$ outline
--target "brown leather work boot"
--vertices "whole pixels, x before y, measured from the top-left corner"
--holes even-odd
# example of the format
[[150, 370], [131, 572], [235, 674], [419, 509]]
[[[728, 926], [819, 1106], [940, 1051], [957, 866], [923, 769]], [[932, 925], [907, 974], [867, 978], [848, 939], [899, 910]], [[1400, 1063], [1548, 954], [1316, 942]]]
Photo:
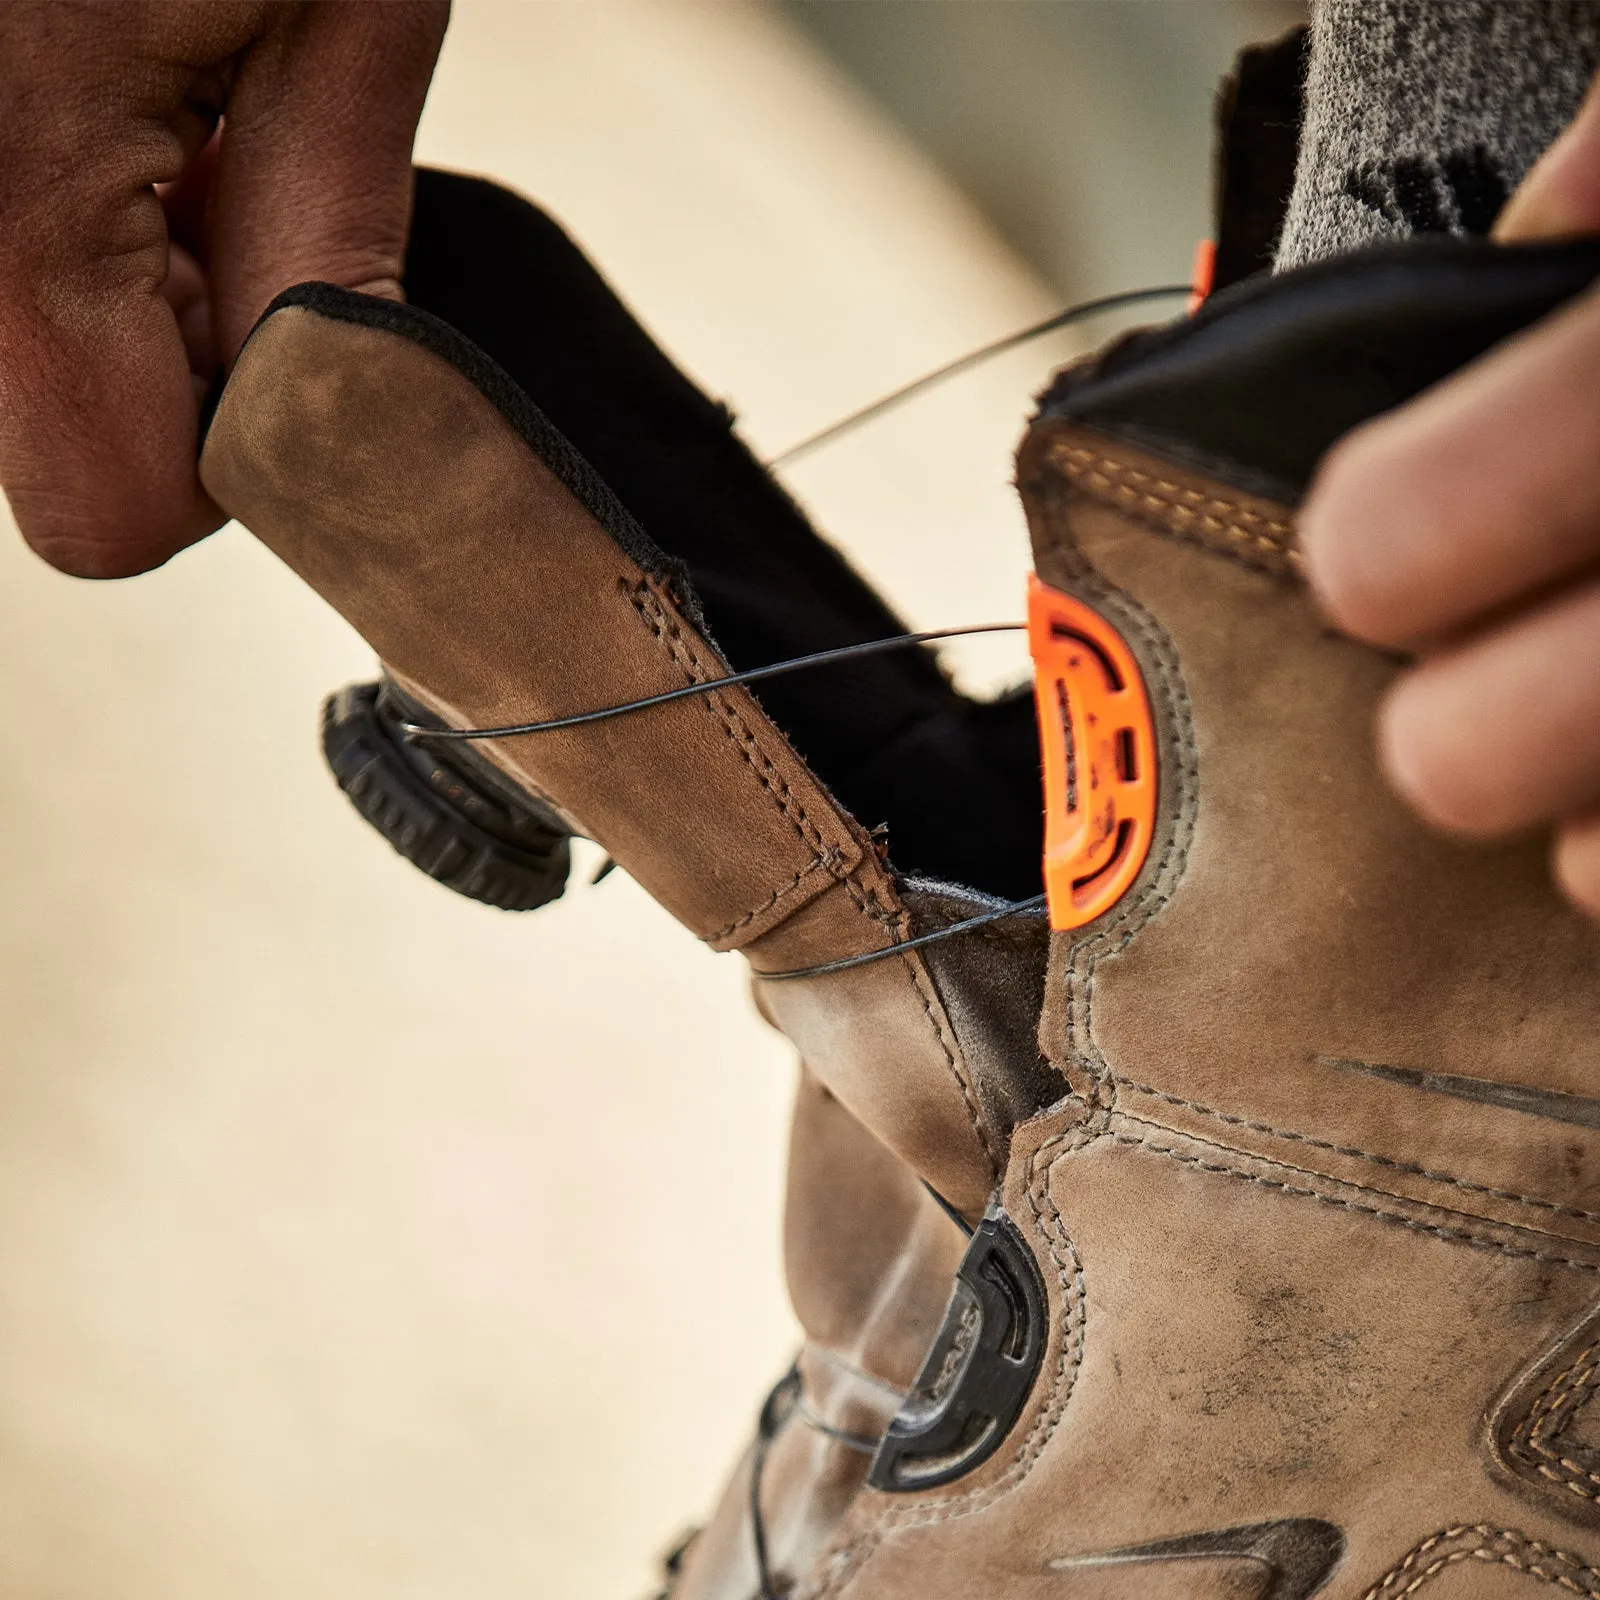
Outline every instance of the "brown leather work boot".
[[[425, 271], [404, 308], [313, 285], [283, 296], [255, 331], [221, 401], [202, 461], [206, 486], [365, 633], [388, 667], [384, 693], [333, 713], [344, 780], [397, 842], [461, 888], [528, 905], [555, 892], [563, 834], [589, 834], [705, 941], [748, 958], [760, 1006], [802, 1057], [785, 1251], [805, 1344], [709, 1526], [683, 1556], [674, 1597], [849, 1596], [853, 1600], [1401, 1600], [1508, 1600], [1546, 1588], [1600, 1598], [1600, 935], [1554, 896], [1539, 843], [1467, 848], [1428, 834], [1383, 788], [1371, 751], [1371, 712], [1396, 663], [1330, 633], [1299, 581], [1293, 510], [1316, 458], [1346, 429], [1410, 396], [1591, 282], [1600, 244], [1511, 250], [1434, 240], [1240, 285], [1182, 324], [1134, 336], [1056, 383], [1018, 460], [1041, 579], [1034, 614], [1046, 772], [1051, 923], [1022, 914], [924, 945], [913, 941], [1038, 890], [1038, 752], [1026, 702], [967, 706], [917, 654], [694, 694], [625, 715], [465, 744], [401, 738], [400, 720], [456, 729], [526, 725], [704, 684], [778, 658], [898, 630], [538, 217], [485, 185], [425, 179], [418, 245], [442, 211], [458, 231], [500, 223], [539, 261], [467, 342]], [[564, 285], [576, 310], [520, 305], [531, 283]]]

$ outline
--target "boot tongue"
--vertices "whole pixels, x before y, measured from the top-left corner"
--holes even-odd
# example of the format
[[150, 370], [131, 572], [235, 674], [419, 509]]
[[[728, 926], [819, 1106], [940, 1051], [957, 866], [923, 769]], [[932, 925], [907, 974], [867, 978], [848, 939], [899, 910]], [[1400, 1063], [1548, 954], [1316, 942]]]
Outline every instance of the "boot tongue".
[[[313, 285], [283, 298], [260, 323], [235, 368], [206, 441], [200, 470], [208, 491], [343, 614], [378, 651], [401, 690], [457, 728], [515, 725], [621, 704], [729, 675], [728, 665], [691, 622], [675, 572], [583, 462], [499, 370], [444, 323], [410, 308]], [[742, 949], [758, 972], [801, 968], [880, 951], [907, 936], [907, 920], [889, 873], [863, 830], [838, 806], [744, 688], [711, 691], [605, 721], [474, 745], [517, 784], [593, 839], [685, 925], [716, 949]], [[914, 951], [832, 976], [771, 985], [765, 1007], [816, 1074], [884, 1144], [969, 1217], [980, 1215], [997, 1176], [996, 1142], [936, 988]]]
[[[683, 616], [672, 568], [587, 466], [514, 387], [450, 328], [414, 309], [315, 287], [282, 299], [254, 333], [221, 400], [200, 467], [208, 490], [326, 598], [372, 643], [404, 690], [452, 726], [495, 726], [554, 718], [680, 688], [730, 670]], [[750, 944], [854, 873], [882, 877], [861, 831], [836, 808], [746, 693], [734, 689], [584, 727], [476, 746], [605, 849], [699, 936], [724, 949]], [[853, 906], [832, 933], [850, 954], [887, 935]]]

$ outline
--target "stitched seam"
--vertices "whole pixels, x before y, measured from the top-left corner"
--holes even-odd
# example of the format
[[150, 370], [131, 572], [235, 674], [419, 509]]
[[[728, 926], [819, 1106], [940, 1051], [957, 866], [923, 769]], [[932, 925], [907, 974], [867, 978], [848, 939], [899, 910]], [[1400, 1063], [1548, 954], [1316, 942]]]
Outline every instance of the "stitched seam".
[[[721, 691], [696, 697], [723, 729], [801, 840], [809, 846], [821, 861], [837, 857], [801, 803], [797, 800], [744, 718]], [[648, 587], [642, 585], [629, 591], [629, 599], [690, 683], [711, 682], [711, 676], [685, 637], [677, 621]]]
[[1218, 1110], [1126, 1078], [1117, 1077], [1117, 1084], [1174, 1106], [1194, 1111], [1222, 1123], [1270, 1135], [1334, 1154], [1361, 1159], [1380, 1166], [1451, 1186], [1467, 1192], [1504, 1200], [1584, 1221], [1600, 1222], [1600, 1214], [1478, 1183], [1354, 1147], [1341, 1145]]
[[1556, 1242], [1585, 1243], [1524, 1224], [1509, 1224], [1399, 1194], [1351, 1179], [1344, 1179], [1306, 1167], [1230, 1146], [1120, 1110], [1117, 1114], [1119, 1120], [1181, 1138], [1190, 1143], [1255, 1162], [1273, 1169], [1336, 1185], [1343, 1188], [1469, 1222], [1484, 1222], [1536, 1235]]
[[1177, 788], [1174, 824], [1144, 891], [1093, 937], [1071, 947], [1065, 973], [1065, 1022], [1069, 1058], [1082, 1067], [1095, 1087], [1097, 1102], [1109, 1106], [1115, 1103], [1115, 1081], [1093, 1038], [1092, 1013], [1097, 968], [1103, 955], [1119, 953], [1169, 901], [1185, 869], [1197, 811], [1198, 755], [1194, 740], [1191, 708], [1173, 647], [1162, 630], [1137, 602], [1111, 585], [1088, 563], [1069, 535], [1064, 543], [1057, 537], [1056, 548], [1071, 561], [1077, 581], [1085, 593], [1144, 645], [1154, 669], [1156, 697], [1165, 708], [1172, 726], [1167, 752]]
[[958, 1087], [968, 1119], [988, 1167], [991, 1189], [999, 1180], [1000, 1173], [998, 1155], [984, 1121], [981, 1117], [973, 1088], [946, 1035], [946, 1030], [935, 1015], [929, 981], [912, 954], [901, 954], [899, 961], [922, 1006], [925, 1018], [938, 1043], [950, 1072]]
[[1600, 1500], [1600, 1475], [1581, 1463], [1557, 1453], [1560, 1437], [1575, 1410], [1600, 1378], [1600, 1341], [1579, 1352], [1572, 1362], [1553, 1375], [1513, 1434], [1509, 1446], [1514, 1457], [1520, 1452], [1522, 1463], [1573, 1493], [1590, 1500]]
[[[1035, 1227], [1054, 1263], [1063, 1304], [1061, 1338], [1049, 1397], [1006, 1473], [985, 1489], [921, 1503], [909, 1512], [890, 1509], [826, 1560], [826, 1576], [821, 1587], [807, 1592], [817, 1600], [836, 1595], [858, 1574], [887, 1531], [938, 1524], [983, 1508], [1020, 1482], [1049, 1441], [1061, 1419], [1083, 1361], [1088, 1315], [1088, 1300], [1083, 1269], [1049, 1189], [1051, 1176], [1058, 1162], [1102, 1136], [1098, 1130], [1079, 1126], [1061, 1132], [1043, 1143], [1032, 1157], [1027, 1196]], [[1061, 1151], [1045, 1164], [1046, 1154], [1059, 1146]]]
[[[1118, 1144], [1146, 1149], [1202, 1171], [1230, 1176], [1296, 1196], [1311, 1198], [1339, 1209], [1366, 1215], [1449, 1241], [1461, 1242], [1509, 1256], [1569, 1266], [1579, 1270], [1600, 1273], [1600, 1264], [1529, 1248], [1511, 1245], [1474, 1231], [1426, 1223], [1377, 1206], [1371, 1206], [1257, 1174], [1224, 1163], [1208, 1162], [1201, 1157], [1188, 1155], [1145, 1138], [1137, 1138], [1112, 1131], [1107, 1135]], [[1285, 1171], [1303, 1171], [1283, 1164], [1267, 1162]], [[1385, 1192], [1360, 1189], [1360, 1185], [1349, 1185], [1360, 1192], [1378, 1194]]]
[[[1067, 1054], [1088, 1073], [1095, 1099], [1085, 1102], [1086, 1114], [1105, 1110], [1103, 1091], [1115, 1092], [1113, 1077], [1093, 1041], [1091, 1020], [1095, 969], [1101, 954], [1123, 950], [1143, 925], [1165, 905], [1182, 876], [1193, 834], [1198, 780], [1198, 760], [1189, 701], [1170, 641], [1139, 604], [1106, 582], [1070, 543], [1068, 552], [1082, 587], [1143, 643], [1154, 669], [1154, 684], [1172, 724], [1167, 750], [1176, 785], [1173, 826], [1145, 889], [1091, 939], [1072, 946], [1064, 975]], [[982, 1508], [1023, 1480], [1064, 1415], [1082, 1363], [1089, 1314], [1085, 1275], [1062, 1217], [1049, 1191], [1055, 1165], [1103, 1135], [1103, 1126], [1092, 1129], [1081, 1124], [1047, 1139], [1034, 1154], [1027, 1195], [1036, 1230], [1055, 1265], [1062, 1301], [1060, 1347], [1050, 1393], [1008, 1472], [987, 1488], [927, 1504], [911, 1515], [884, 1510], [826, 1559], [821, 1585], [806, 1592], [819, 1600], [838, 1595], [858, 1575], [889, 1530], [945, 1521]], [[1077, 979], [1082, 985], [1082, 1041], [1079, 1037]], [[1039, 1167], [1047, 1151], [1064, 1145], [1041, 1173]]]
[[[738, 709], [723, 692], [713, 691], [697, 698], [722, 729], [800, 839], [813, 853], [815, 860], [800, 872], [800, 878], [819, 865], [844, 885], [854, 904], [871, 920], [883, 926], [891, 926], [896, 914], [878, 895], [865, 892], [857, 881], [856, 869], [841, 870], [842, 852], [831, 846], [789, 786]], [[632, 605], [691, 683], [713, 681], [677, 620], [647, 583], [623, 589]], [[745, 919], [739, 917], [726, 929], [705, 937], [718, 940], [739, 927]], [[751, 920], [772, 905], [771, 900], [747, 914]]]
[[[713, 692], [700, 697], [720, 720], [723, 728], [804, 843], [810, 847], [817, 858], [765, 902], [708, 937], [718, 941], [759, 916], [815, 868], [824, 865], [845, 888], [859, 910], [880, 927], [904, 920], [876, 891], [865, 888], [854, 870], [839, 872], [840, 853], [829, 845], [768, 757], [752, 729], [722, 692]], [[999, 1179], [998, 1157], [979, 1111], [974, 1092], [933, 1010], [933, 1001], [912, 959], [902, 954], [900, 960], [957, 1087], [970, 1124], [989, 1171], [991, 1184]], [[676, 619], [647, 583], [628, 590], [630, 601], [691, 682], [706, 682], [709, 675]]]
[[1277, 573], [1300, 573], [1303, 559], [1296, 545], [1294, 525], [1253, 511], [1238, 502], [1213, 496], [1139, 470], [1087, 448], [1058, 441], [1049, 448], [1048, 457], [1076, 487], [1100, 501], [1153, 520], [1163, 530], [1218, 552]]
[[[1404, 1559], [1367, 1590], [1362, 1600], [1404, 1600], [1456, 1563], [1470, 1559], [1495, 1564], [1503, 1564], [1592, 1600], [1600, 1600], [1600, 1574], [1576, 1555], [1511, 1530], [1480, 1524], [1447, 1527], [1419, 1544]], [[1443, 1544], [1470, 1537], [1484, 1541], [1443, 1553], [1424, 1566], [1418, 1566]], [[1541, 1560], [1570, 1569], [1563, 1573], [1540, 1564]], [[1510, 1550], [1492, 1548], [1495, 1544], [1512, 1546]], [[1541, 1559], [1529, 1559], [1530, 1553]]]
[[731, 935], [763, 914], [814, 872], [828, 867], [827, 861], [819, 857], [799, 870], [790, 880], [776, 887], [765, 901], [730, 922], [723, 927], [704, 936], [706, 942], [717, 942]]
[[[1063, 1305], [1061, 1340], [1048, 1399], [1008, 1471], [985, 1491], [955, 1496], [921, 1506], [915, 1514], [883, 1517], [832, 1559], [833, 1572], [819, 1599], [836, 1594], [858, 1574], [889, 1529], [936, 1525], [984, 1508], [1019, 1483], [1047, 1445], [1063, 1417], [1084, 1359], [1089, 1305], [1084, 1269], [1050, 1191], [1051, 1178], [1058, 1163], [1100, 1137], [1100, 1130], [1081, 1126], [1063, 1131], [1041, 1145], [1031, 1159], [1030, 1181], [1025, 1192], [1036, 1229], [1054, 1262]], [[1063, 1147], [1040, 1171], [1040, 1163], [1047, 1152], [1058, 1145]], [[1052, 1221], [1046, 1222], [1044, 1209], [1048, 1208]]]

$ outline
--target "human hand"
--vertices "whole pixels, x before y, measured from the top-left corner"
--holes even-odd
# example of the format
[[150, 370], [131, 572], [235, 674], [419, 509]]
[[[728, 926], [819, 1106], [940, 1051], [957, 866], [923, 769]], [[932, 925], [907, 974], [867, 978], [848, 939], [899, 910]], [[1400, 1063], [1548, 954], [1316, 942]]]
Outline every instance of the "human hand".
[[[1462, 835], [1489, 837], [1540, 825], [1555, 825], [1554, 874], [1572, 901], [1600, 917], [1600, 297], [1593, 290], [1410, 403], [1352, 433], [1329, 453], [1315, 477], [1300, 523], [1311, 587], [1336, 625], [1366, 642], [1415, 652], [1420, 660], [1395, 684], [1379, 714], [1378, 742], [1384, 767], [1400, 794], [1430, 823]], [[1600, 232], [1600, 90], [1592, 89], [1579, 115], [1520, 186], [1496, 226], [1495, 237], [1510, 242]]]
[[196, 475], [198, 401], [218, 367], [230, 364], [261, 311], [282, 288], [314, 277], [396, 299], [409, 214], [411, 144], [448, 16], [448, 0], [265, 0], [145, 0], [140, 5], [11, 0], [0, 6], [0, 480], [26, 541], [51, 564], [78, 575], [108, 577], [148, 570], [222, 523]]

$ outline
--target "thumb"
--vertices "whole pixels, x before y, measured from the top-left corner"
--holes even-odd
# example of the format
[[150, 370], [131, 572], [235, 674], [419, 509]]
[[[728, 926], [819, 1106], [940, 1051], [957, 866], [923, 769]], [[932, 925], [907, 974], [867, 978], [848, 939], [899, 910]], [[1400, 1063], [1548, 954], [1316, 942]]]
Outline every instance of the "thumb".
[[286, 23], [259, 40], [242, 62], [229, 98], [211, 204], [210, 259], [215, 337], [225, 362], [231, 362], [266, 305], [284, 288], [312, 278], [398, 299], [411, 202], [411, 146], [449, 14], [448, 0], [390, 0], [382, 5], [325, 1], [293, 10]]
[[1516, 190], [1495, 224], [1492, 237], [1503, 243], [1600, 233], [1600, 76], [1596, 76], [1575, 119], [1541, 157]]

